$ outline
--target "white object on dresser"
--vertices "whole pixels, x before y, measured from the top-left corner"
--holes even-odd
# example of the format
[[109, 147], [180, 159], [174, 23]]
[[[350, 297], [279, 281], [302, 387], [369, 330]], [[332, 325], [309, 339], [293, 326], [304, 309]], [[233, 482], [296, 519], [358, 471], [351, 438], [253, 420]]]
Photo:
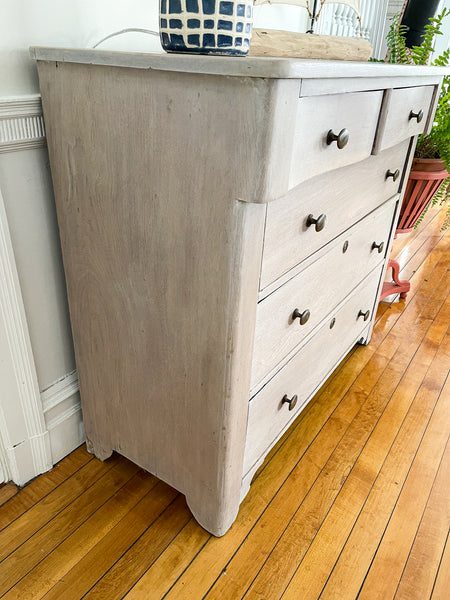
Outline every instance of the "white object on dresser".
[[209, 532], [222, 536], [232, 524], [255, 471], [272, 446], [354, 344], [368, 342], [397, 219], [398, 207], [416, 139], [412, 138], [429, 126], [443, 69], [286, 59], [201, 57], [37, 48], [31, 52], [37, 58], [64, 260], [86, 432], [90, 449], [102, 460], [116, 450], [186, 494], [193, 515]]

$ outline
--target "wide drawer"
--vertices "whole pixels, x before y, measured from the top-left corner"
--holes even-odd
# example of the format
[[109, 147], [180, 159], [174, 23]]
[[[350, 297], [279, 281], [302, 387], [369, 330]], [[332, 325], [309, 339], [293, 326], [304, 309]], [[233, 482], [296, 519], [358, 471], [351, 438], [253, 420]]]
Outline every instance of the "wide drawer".
[[394, 89], [389, 91], [386, 96], [375, 147], [376, 151], [380, 151], [399, 143], [401, 141], [410, 137], [424, 132], [432, 109], [432, 102], [435, 86], [417, 86], [419, 87], [400, 88]]
[[[373, 271], [357, 288], [342, 307], [330, 316], [319, 330], [254, 398], [250, 401], [244, 462], [244, 475], [265, 454], [299, 413], [307, 402], [351, 348], [366, 332], [368, 325], [358, 316], [359, 312], [373, 309], [382, 269], [381, 265]], [[291, 400], [297, 395], [296, 403], [291, 411], [287, 400]]]
[[[256, 386], [269, 376], [272, 372], [302, 341], [359, 283], [374, 267], [384, 259], [389, 239], [397, 196], [384, 204], [329, 244], [329, 250], [300, 273], [258, 304], [257, 312], [251, 382], [251, 390], [256, 391]], [[301, 314], [303, 318], [294, 316]]]
[[[328, 171], [362, 160], [371, 154], [375, 137], [383, 95], [383, 91], [372, 91], [299, 98], [289, 181], [289, 190], [301, 182], [318, 174]], [[332, 134], [339, 134], [344, 130], [348, 131], [348, 141], [344, 146], [345, 134], [341, 135], [340, 142], [330, 140]]]
[[[267, 213], [260, 286], [261, 291], [311, 254], [330, 241], [398, 192], [401, 179], [396, 172], [402, 173], [410, 141], [405, 141], [400, 144], [383, 152], [376, 156], [372, 156], [359, 163], [314, 178], [302, 184], [290, 192], [284, 197], [270, 203], [267, 208]], [[326, 217], [323, 229], [320, 225], [308, 225], [309, 214], [315, 218]]]

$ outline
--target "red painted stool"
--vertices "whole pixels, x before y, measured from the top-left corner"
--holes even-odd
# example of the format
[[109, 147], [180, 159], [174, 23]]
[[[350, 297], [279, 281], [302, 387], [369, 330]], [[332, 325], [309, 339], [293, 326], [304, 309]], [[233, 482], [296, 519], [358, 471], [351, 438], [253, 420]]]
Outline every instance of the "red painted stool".
[[[412, 171], [410, 173], [397, 227], [395, 237], [400, 233], [406, 233], [412, 231], [416, 223], [431, 200], [442, 184], [449, 176], [448, 172], [444, 170], [434, 172], [418, 171]], [[393, 281], [384, 283], [380, 297], [380, 300], [390, 295], [400, 293], [400, 298], [405, 298], [410, 289], [410, 282], [407, 280], [400, 280], [399, 275], [400, 267], [397, 261], [390, 259], [387, 268], [391, 268]]]

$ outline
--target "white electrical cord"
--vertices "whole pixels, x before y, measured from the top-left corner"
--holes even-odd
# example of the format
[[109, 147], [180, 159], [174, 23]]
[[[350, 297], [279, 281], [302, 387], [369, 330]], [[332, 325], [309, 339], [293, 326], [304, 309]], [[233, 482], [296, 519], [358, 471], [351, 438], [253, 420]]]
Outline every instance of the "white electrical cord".
[[122, 34], [125, 33], [131, 32], [135, 32], [144, 33], [156, 36], [159, 38], [159, 32], [154, 31], [152, 30], [137, 28], [128, 28], [113, 33], [108, 35], [102, 39], [93, 46], [91, 47], [94, 49], [100, 45], [100, 44], [109, 39]]

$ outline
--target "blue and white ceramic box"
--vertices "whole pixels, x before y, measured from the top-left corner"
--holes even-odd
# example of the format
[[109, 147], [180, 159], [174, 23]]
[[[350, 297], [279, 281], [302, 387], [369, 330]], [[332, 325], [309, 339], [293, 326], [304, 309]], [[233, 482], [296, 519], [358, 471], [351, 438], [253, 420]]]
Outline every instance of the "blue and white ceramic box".
[[252, 22], [253, 0], [160, 0], [160, 32], [162, 47], [169, 52], [178, 52], [231, 55], [246, 55], [249, 49], [252, 32]]

